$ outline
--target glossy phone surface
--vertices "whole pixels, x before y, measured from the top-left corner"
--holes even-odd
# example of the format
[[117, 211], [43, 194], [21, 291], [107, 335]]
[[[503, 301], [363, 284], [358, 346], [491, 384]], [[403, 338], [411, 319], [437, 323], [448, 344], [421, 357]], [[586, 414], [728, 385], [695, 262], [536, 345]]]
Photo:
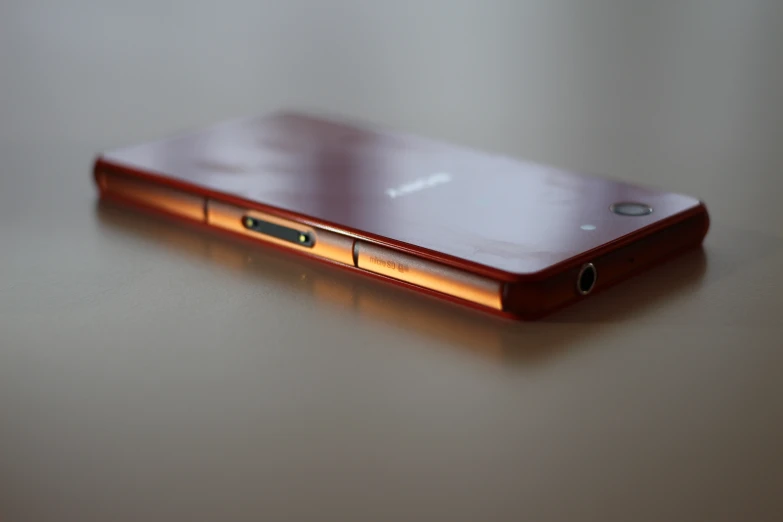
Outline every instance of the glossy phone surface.
[[[633, 260], [621, 278], [700, 242], [709, 227], [706, 209], [699, 199], [580, 174], [372, 127], [359, 126], [296, 113], [279, 113], [224, 122], [206, 129], [104, 153], [96, 163], [95, 172], [103, 194], [167, 211], [182, 197], [182, 204], [172, 213], [237, 233], [248, 232], [239, 225], [252, 212], [268, 212], [258, 219], [302, 224], [302, 233], [314, 234], [316, 247], [300, 251], [394, 279], [382, 257], [387, 248], [400, 255], [391, 272], [408, 267], [414, 274], [420, 261], [424, 271], [443, 268], [445, 279], [464, 276], [470, 292], [457, 298], [515, 316], [539, 316], [579, 298], [572, 279], [561, 289], [548, 289], [564, 294], [550, 303], [542, 302], [543, 283], [592, 263], [620, 248], [635, 247]], [[157, 201], [144, 190], [133, 197], [123, 180], [136, 180], [173, 190]], [[640, 215], [621, 215], [612, 210], [627, 202], [643, 204]], [[404, 276], [404, 284], [440, 293], [426, 281]], [[679, 226], [679, 231], [664, 238], [659, 232]], [[599, 282], [613, 280], [604, 274], [597, 263]], [[604, 270], [617, 271], [606, 262]], [[677, 249], [665, 247], [677, 241]]]

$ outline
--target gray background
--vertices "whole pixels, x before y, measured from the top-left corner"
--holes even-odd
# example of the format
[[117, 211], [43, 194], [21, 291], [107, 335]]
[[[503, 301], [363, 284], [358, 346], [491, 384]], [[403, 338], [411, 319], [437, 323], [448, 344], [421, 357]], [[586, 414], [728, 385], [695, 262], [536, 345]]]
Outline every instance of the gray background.
[[[5, 1], [0, 4], [0, 518], [7, 521], [188, 520], [619, 520], [780, 520], [783, 515], [783, 204], [783, 58], [783, 1], [696, 0], [649, 2], [620, 0], [396, 1], [226, 1], [207, 6], [183, 1]], [[283, 107], [314, 109], [550, 164], [696, 195], [707, 201], [714, 221], [704, 248], [537, 324], [514, 324], [292, 258], [97, 204], [89, 170], [95, 153], [231, 117]]]

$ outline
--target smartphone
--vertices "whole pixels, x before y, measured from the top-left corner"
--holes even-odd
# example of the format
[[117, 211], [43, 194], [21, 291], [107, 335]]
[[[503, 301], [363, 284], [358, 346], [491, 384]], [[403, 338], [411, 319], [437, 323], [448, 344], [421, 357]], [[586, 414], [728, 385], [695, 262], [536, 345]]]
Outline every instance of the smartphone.
[[224, 122], [210, 127], [100, 154], [94, 164], [94, 176], [102, 199], [125, 203], [159, 215], [192, 222], [427, 294], [506, 317], [530, 320], [540, 318], [701, 244], [710, 226], [706, 206], [697, 198], [576, 173], [373, 126], [304, 113], [280, 112]]

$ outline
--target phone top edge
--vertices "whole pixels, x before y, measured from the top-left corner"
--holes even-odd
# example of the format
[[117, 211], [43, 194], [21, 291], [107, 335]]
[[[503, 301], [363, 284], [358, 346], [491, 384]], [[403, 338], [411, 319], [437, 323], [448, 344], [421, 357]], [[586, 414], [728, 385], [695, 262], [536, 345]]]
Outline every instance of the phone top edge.
[[[96, 159], [96, 169], [105, 168], [212, 199], [267, 212], [507, 282], [531, 281], [543, 278], [600, 251], [636, 239], [685, 217], [702, 203], [691, 197], [649, 189], [584, 174], [571, 173], [531, 162], [470, 149], [345, 118], [325, 120], [333, 115], [284, 107], [272, 113], [232, 119], [181, 136], [102, 153]], [[608, 210], [611, 203], [625, 200], [651, 203], [656, 214], [639, 218], [619, 218]]]

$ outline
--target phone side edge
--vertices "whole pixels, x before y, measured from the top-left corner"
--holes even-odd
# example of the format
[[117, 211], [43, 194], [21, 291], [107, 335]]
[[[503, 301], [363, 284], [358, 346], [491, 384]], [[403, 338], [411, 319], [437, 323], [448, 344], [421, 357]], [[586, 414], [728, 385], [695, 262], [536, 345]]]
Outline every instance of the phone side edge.
[[[247, 208], [209, 196], [173, 187], [162, 178], [159, 183], [148, 175], [136, 176], [128, 173], [127, 167], [121, 166], [115, 170], [113, 163], [99, 159], [95, 162], [93, 176], [102, 198], [135, 207], [145, 211], [172, 217], [278, 249], [303, 255], [313, 259], [335, 265], [429, 295], [499, 315], [506, 315], [502, 308], [502, 281], [463, 270], [397, 249], [390, 245], [379, 245], [369, 238], [356, 237], [354, 233], [340, 233], [332, 227], [328, 229]], [[295, 224], [316, 235], [315, 247], [311, 251], [267, 238], [261, 239], [241, 225], [246, 216], [282, 223]]]

